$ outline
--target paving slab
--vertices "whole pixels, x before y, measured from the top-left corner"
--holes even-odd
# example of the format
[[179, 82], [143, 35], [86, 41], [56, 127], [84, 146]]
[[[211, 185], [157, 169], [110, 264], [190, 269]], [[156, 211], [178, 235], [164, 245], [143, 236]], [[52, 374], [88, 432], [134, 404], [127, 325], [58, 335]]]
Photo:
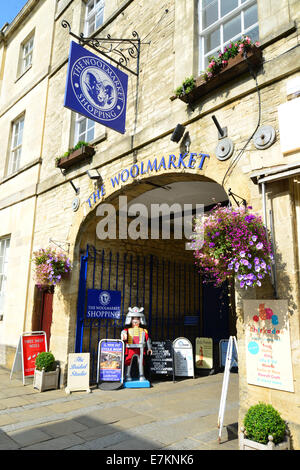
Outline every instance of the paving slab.
[[45, 441], [50, 439], [52, 437], [48, 434], [47, 434], [40, 429], [36, 428], [27, 428], [20, 431], [16, 431], [7, 433], [7, 435], [21, 447], [23, 447], [31, 445]]
[[65, 420], [55, 421], [39, 427], [40, 431], [45, 433], [49, 436], [53, 437], [58, 437], [71, 434], [76, 434], [81, 431], [84, 431], [89, 428], [75, 419]]
[[68, 436], [64, 436], [39, 443], [34, 444], [26, 447], [23, 447], [22, 450], [63, 450], [71, 447], [75, 445], [83, 444], [84, 442], [81, 438], [75, 435], [66, 435]]

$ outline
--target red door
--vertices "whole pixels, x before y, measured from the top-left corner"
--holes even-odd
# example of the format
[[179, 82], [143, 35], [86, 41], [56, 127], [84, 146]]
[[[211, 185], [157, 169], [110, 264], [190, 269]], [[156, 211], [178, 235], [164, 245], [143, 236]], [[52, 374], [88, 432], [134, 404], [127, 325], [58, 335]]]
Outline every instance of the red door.
[[50, 337], [51, 333], [52, 315], [53, 293], [45, 291], [43, 291], [42, 305], [41, 326], [41, 331], [43, 331], [46, 333], [47, 343], [47, 349], [49, 352]]

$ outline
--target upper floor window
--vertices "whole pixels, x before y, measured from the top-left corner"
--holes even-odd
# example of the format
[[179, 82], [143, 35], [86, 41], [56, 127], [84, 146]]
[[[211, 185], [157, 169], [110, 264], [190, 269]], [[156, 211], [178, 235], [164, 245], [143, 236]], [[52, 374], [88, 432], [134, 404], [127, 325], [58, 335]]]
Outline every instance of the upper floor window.
[[199, 57], [199, 72], [204, 71], [209, 63], [208, 56], [216, 56], [218, 51], [223, 52], [226, 45], [233, 41], [240, 39], [245, 35], [249, 36], [254, 42], [259, 40], [257, 4], [257, 0], [199, 0], [199, 48], [200, 52]]
[[21, 74], [25, 72], [32, 64], [33, 45], [34, 43], [34, 36], [32, 35], [31, 37], [22, 44], [21, 59], [21, 68], [20, 72]]
[[99, 28], [103, 23], [104, 4], [104, 0], [89, 0], [86, 5], [86, 9], [85, 30], [85, 36], [89, 36]]
[[95, 134], [95, 121], [89, 119], [79, 114], [76, 114], [75, 123], [74, 144], [75, 146], [79, 141], [83, 141], [88, 143], [94, 140]]
[[8, 259], [9, 249], [10, 243], [10, 239], [11, 238], [7, 237], [5, 238], [1, 238], [0, 241], [0, 314], [3, 314], [4, 308], [4, 302], [6, 290], [7, 271]]
[[11, 174], [15, 172], [19, 169], [20, 163], [23, 136], [24, 120], [24, 116], [23, 116], [12, 123], [12, 135], [10, 153], [9, 157], [8, 174]]

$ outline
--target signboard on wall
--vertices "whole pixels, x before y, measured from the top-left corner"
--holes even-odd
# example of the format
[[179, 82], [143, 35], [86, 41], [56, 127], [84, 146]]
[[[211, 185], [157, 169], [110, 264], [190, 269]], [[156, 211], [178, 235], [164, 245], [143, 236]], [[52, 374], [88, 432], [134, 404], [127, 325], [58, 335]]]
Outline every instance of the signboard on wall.
[[116, 131], [123, 134], [125, 133], [126, 108], [127, 98], [128, 76], [123, 72], [83, 47], [72, 41], [70, 48], [64, 106], [84, 116]]
[[196, 338], [195, 351], [195, 367], [199, 369], [212, 369], [213, 367], [213, 342], [212, 338], [198, 337]]
[[289, 325], [288, 308], [288, 304], [287, 300], [265, 300], [244, 300], [244, 307], [245, 329], [246, 352], [247, 382], [250, 384], [281, 390], [293, 392], [294, 390]]
[[191, 343], [188, 339], [183, 337], [179, 337], [173, 341], [174, 356], [175, 370], [175, 376], [194, 376], [193, 348]]
[[113, 319], [119, 319], [121, 314], [121, 291], [116, 291], [97, 289], [88, 289], [87, 296], [87, 300], [86, 319], [106, 319], [108, 318]]
[[65, 390], [67, 394], [73, 391], [78, 391], [85, 390], [89, 393], [91, 391], [89, 387], [90, 369], [90, 353], [69, 353], [68, 356], [68, 369], [67, 386]]

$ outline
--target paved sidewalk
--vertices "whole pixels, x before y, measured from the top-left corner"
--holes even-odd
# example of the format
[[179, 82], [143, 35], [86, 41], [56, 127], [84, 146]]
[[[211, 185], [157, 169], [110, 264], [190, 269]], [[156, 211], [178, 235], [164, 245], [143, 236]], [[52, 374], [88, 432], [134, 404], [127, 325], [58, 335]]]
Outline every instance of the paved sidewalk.
[[238, 419], [238, 374], [232, 373], [230, 377], [221, 444], [217, 441], [218, 435], [217, 422], [223, 377], [222, 373], [210, 376], [182, 379], [178, 379], [175, 383], [171, 381], [153, 382], [150, 389], [121, 389], [114, 391], [104, 391], [94, 387], [91, 394], [76, 391], [67, 396], [64, 389], [41, 392], [33, 389], [32, 382], [24, 386], [21, 379], [17, 379], [15, 375], [10, 379], [8, 371], [0, 367], [0, 450], [119, 450], [238, 450], [238, 442], [235, 425]]

